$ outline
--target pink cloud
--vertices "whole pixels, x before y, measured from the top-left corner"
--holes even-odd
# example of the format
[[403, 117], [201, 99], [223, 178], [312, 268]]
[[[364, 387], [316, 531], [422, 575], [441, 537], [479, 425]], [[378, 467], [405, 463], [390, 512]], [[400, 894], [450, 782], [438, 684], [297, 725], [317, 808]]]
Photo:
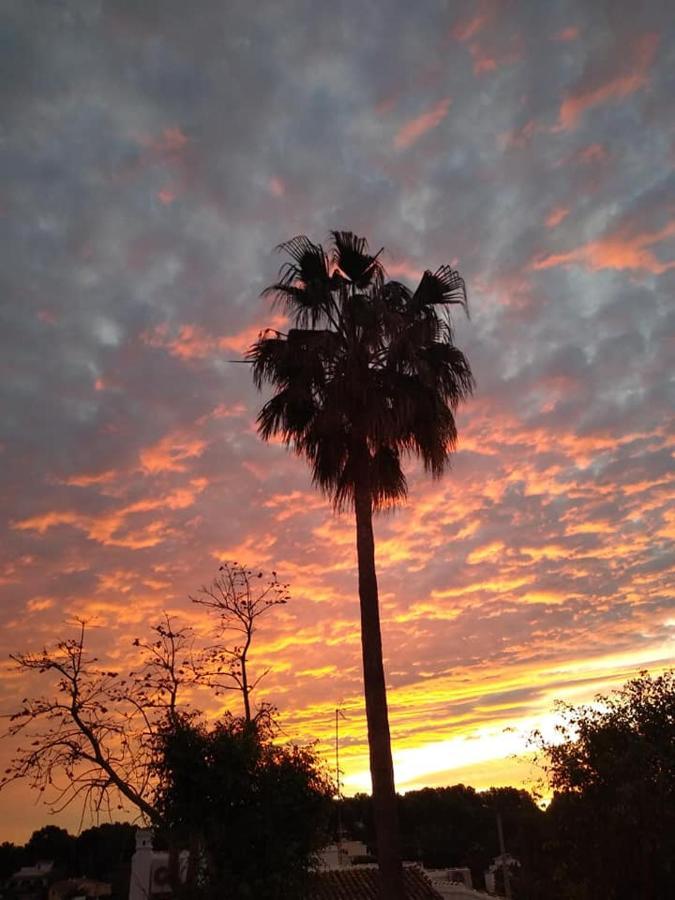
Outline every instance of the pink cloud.
[[606, 74], [583, 77], [580, 83], [567, 94], [561, 105], [559, 117], [559, 129], [568, 130], [576, 126], [582, 114], [595, 106], [625, 98], [645, 87], [649, 83], [648, 73], [655, 59], [659, 38], [657, 34], [645, 34], [637, 39], [622, 58], [617, 71]]
[[528, 120], [523, 126], [501, 134], [499, 138], [500, 143], [504, 149], [509, 149], [514, 148], [523, 149], [528, 146], [537, 132], [541, 129], [534, 120]]
[[501, 67], [518, 62], [522, 57], [522, 49], [518, 41], [512, 42], [510, 48], [504, 46], [504, 42], [500, 41], [496, 48], [488, 49], [477, 42], [470, 44], [468, 48], [473, 61], [473, 70], [475, 75], [480, 75], [495, 71]]
[[158, 192], [157, 197], [161, 204], [166, 206], [174, 202], [177, 196], [174, 190], [170, 189], [168, 186]]
[[449, 97], [441, 100], [423, 114], [405, 123], [398, 131], [394, 139], [394, 145], [397, 150], [406, 149], [419, 140], [425, 133], [439, 125], [447, 115], [452, 101]]
[[182, 130], [179, 126], [165, 127], [158, 137], [150, 138], [142, 138], [141, 143], [149, 149], [154, 154], [161, 157], [174, 156], [180, 154], [189, 140]]
[[605, 162], [609, 159], [610, 155], [606, 147], [599, 143], [593, 143], [577, 152], [573, 158], [581, 163], [588, 164], [598, 162]]
[[580, 29], [576, 26], [571, 26], [559, 31], [552, 39], [561, 42], [570, 42], [575, 40], [579, 37]]
[[402, 278], [412, 282], [418, 281], [421, 277], [424, 271], [420, 267], [403, 259], [394, 259], [386, 263], [386, 269], [388, 276], [395, 279]]
[[271, 176], [268, 181], [268, 188], [271, 194], [280, 199], [286, 195], [286, 186], [284, 181], [279, 176]]
[[[260, 325], [254, 324], [232, 335], [212, 336], [199, 326], [189, 324], [181, 325], [174, 337], [165, 323], [142, 334], [141, 339], [150, 346], [166, 349], [171, 355], [186, 361], [203, 359], [225, 350], [243, 354], [255, 342], [261, 329]], [[279, 330], [285, 328], [288, 323], [287, 316], [277, 313], [266, 320], [266, 327]]]
[[675, 236], [675, 220], [671, 220], [663, 228], [653, 231], [632, 233], [626, 228], [619, 229], [612, 233], [566, 252], [539, 257], [532, 265], [532, 269], [539, 270], [576, 263], [594, 271], [606, 269], [643, 271], [652, 274], [661, 274], [675, 268], [675, 262], [664, 262], [657, 258], [649, 248]]
[[450, 34], [457, 40], [461, 42], [466, 42], [476, 35], [485, 25], [489, 20], [488, 14], [479, 14], [468, 19], [457, 23], [453, 27]]

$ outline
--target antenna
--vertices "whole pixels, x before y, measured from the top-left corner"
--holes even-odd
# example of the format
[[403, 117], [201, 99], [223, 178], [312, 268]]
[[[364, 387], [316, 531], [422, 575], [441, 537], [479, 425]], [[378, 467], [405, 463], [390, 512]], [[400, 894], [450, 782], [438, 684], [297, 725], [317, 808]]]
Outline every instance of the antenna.
[[339, 722], [341, 718], [347, 720], [339, 705], [335, 709], [335, 757], [336, 775], [337, 799], [338, 803], [337, 808], [337, 842], [339, 848], [342, 838], [342, 820], [341, 801], [342, 797], [341, 790], [341, 774], [339, 762]]

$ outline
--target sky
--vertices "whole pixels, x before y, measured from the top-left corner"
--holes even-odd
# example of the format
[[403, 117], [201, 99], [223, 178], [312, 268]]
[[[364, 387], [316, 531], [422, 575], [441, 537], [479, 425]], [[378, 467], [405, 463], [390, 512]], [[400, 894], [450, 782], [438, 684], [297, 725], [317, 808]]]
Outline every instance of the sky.
[[[454, 783], [525, 785], [534, 774], [523, 752], [532, 727], [549, 727], [554, 698], [580, 702], [618, 685], [641, 668], [659, 671], [674, 661], [673, 629], [675, 262], [675, 23], [668, 2], [611, 0], [354, 2], [174, 0], [4, 0], [0, 12], [0, 231], [0, 481], [0, 713], [11, 712], [36, 685], [17, 675], [7, 656], [73, 634], [74, 617], [88, 618], [92, 647], [120, 668], [161, 610], [203, 627], [187, 596], [214, 577], [222, 559], [278, 571], [293, 600], [269, 615], [255, 639], [252, 666], [271, 669], [259, 697], [275, 704], [289, 739], [314, 740], [330, 761], [335, 707], [342, 705], [341, 754], [346, 792], [368, 789], [353, 525], [312, 488], [306, 465], [278, 443], [263, 444], [254, 427], [261, 401], [241, 356], [263, 327], [285, 328], [284, 316], [259, 296], [282, 262], [274, 247], [297, 233], [325, 242], [331, 229], [351, 229], [379, 249], [390, 276], [413, 286], [424, 270], [451, 262], [467, 280], [471, 317], [456, 316], [456, 338], [477, 376], [476, 396], [458, 412], [459, 445], [450, 474], [435, 483], [409, 463], [409, 502], [376, 522], [377, 557], [396, 776], [399, 789]], [[49, 816], [24, 787], [0, 793], [0, 838], [24, 839]], [[50, 820], [72, 828], [72, 810]], [[0, 740], [0, 763], [12, 748]]]

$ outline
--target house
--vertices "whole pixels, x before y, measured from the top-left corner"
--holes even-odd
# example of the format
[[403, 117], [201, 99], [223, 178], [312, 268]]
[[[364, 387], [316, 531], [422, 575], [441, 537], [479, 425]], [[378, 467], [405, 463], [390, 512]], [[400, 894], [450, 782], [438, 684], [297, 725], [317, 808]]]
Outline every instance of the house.
[[12, 900], [46, 900], [50, 883], [55, 879], [54, 863], [44, 861], [32, 866], [25, 866], [18, 870], [8, 881], [2, 896]]
[[318, 865], [318, 869], [337, 869], [367, 862], [372, 863], [376, 861], [369, 852], [367, 845], [363, 842], [352, 840], [341, 840], [340, 842], [327, 845], [321, 852]]
[[[362, 865], [349, 868], [341, 868], [315, 872], [307, 900], [379, 900], [379, 872], [377, 866]], [[419, 867], [414, 865], [405, 865], [404, 870], [404, 882], [408, 900], [442, 900], [442, 895], [434, 889], [430, 881]]]
[[[168, 852], [154, 850], [152, 846], [152, 831], [139, 829], [136, 834], [136, 849], [132, 859], [129, 892], [129, 900], [144, 900], [166, 898], [170, 898], [172, 894], [170, 880], [170, 861]], [[188, 855], [187, 851], [183, 851], [179, 856], [179, 875], [183, 881], [187, 870]]]
[[99, 898], [112, 896], [112, 888], [110, 884], [96, 881], [86, 878], [70, 878], [54, 882], [49, 889], [48, 900], [95, 900]]

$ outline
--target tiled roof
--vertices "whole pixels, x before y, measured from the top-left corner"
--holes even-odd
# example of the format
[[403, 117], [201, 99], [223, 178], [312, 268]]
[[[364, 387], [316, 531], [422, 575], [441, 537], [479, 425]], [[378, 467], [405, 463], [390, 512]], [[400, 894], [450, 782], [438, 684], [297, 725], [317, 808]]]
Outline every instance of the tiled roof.
[[[363, 866], [318, 872], [309, 895], [310, 900], [386, 900], [379, 892], [379, 873], [377, 867]], [[423, 872], [417, 866], [405, 866], [404, 871], [404, 883], [408, 900], [442, 900], [442, 896], [435, 890]]]

